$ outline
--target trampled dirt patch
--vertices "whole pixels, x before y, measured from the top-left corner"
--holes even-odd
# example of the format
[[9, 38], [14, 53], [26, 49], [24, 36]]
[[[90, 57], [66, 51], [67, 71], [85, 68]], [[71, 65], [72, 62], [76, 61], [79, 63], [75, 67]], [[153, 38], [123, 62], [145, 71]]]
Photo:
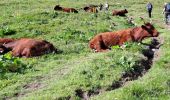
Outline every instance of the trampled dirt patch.
[[34, 90], [38, 89], [42, 87], [41, 83], [33, 83], [25, 85], [22, 87], [26, 89]]
[[[22, 87], [26, 90], [31, 91], [32, 91], [43, 88], [45, 86], [40, 83], [36, 82], [33, 83], [27, 84]], [[23, 96], [27, 94], [24, 92], [18, 92], [13, 95], [13, 96], [18, 98]], [[10, 97], [9, 97], [2, 98], [5, 100], [9, 100], [13, 98]]]
[[[101, 54], [96, 54], [98, 55], [92, 55], [81, 58], [81, 60], [78, 60], [76, 59], [67, 63], [62, 66], [65, 66], [60, 69], [56, 69], [52, 72], [49, 75], [48, 73], [46, 77], [45, 75], [43, 76], [39, 76], [35, 77], [34, 81], [35, 80], [37, 80], [30, 83], [28, 83], [23, 86], [22, 85], [23, 91], [21, 91], [17, 93], [16, 93], [11, 97], [12, 96], [8, 97], [5, 97], [4, 100], [14, 99], [18, 98], [16, 99], [20, 98], [19, 99], [25, 96], [27, 96], [34, 91], [34, 92], [41, 89], [48, 88], [49, 85], [50, 87], [50, 83], [53, 83], [54, 81], [63, 77], [72, 71], [76, 66], [85, 61], [89, 61], [93, 60], [91, 59], [92, 57], [101, 56]], [[56, 99], [58, 100], [67, 100], [71, 99], [71, 96], [66, 96], [68, 97], [60, 97]], [[47, 81], [48, 79], [48, 83], [45, 83], [45, 81]], [[78, 59], [80, 59], [79, 57]]]

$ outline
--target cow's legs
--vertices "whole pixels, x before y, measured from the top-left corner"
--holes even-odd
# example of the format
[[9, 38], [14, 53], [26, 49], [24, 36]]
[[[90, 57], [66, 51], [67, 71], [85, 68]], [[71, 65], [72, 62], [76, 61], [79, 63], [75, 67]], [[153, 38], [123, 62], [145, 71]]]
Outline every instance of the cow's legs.
[[20, 57], [21, 55], [21, 49], [19, 48], [13, 48], [12, 53], [12, 55], [16, 57]]
[[124, 42], [123, 40], [120, 40], [118, 45], [121, 46], [125, 43]]
[[13, 49], [17, 44], [17, 42], [13, 41], [15, 42], [6, 43], [8, 44], [3, 44], [6, 48], [11, 49]]
[[102, 49], [100, 43], [100, 41], [98, 41], [95, 45], [95, 50], [96, 52], [100, 52]]
[[105, 44], [103, 41], [102, 36], [101, 37], [100, 35], [99, 40], [96, 45], [96, 51], [99, 52], [104, 52], [109, 51], [109, 49]]
[[22, 52], [22, 56], [25, 57], [31, 57], [32, 56], [31, 49], [29, 48], [24, 48]]

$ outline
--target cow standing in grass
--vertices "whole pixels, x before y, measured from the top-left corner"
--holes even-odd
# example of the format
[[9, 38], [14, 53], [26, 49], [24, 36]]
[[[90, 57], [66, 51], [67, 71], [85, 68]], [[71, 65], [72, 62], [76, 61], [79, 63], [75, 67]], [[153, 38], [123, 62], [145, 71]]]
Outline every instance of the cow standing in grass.
[[126, 42], [128, 41], [141, 42], [144, 38], [151, 37], [157, 37], [159, 34], [159, 32], [155, 29], [153, 25], [149, 23], [145, 23], [145, 24], [139, 27], [131, 28], [123, 30], [122, 30], [115, 32], [109, 32], [101, 33], [97, 35], [92, 39], [91, 39], [89, 43], [89, 47], [97, 52], [101, 52], [108, 51], [111, 46], [117, 45], [121, 46], [122, 45]]

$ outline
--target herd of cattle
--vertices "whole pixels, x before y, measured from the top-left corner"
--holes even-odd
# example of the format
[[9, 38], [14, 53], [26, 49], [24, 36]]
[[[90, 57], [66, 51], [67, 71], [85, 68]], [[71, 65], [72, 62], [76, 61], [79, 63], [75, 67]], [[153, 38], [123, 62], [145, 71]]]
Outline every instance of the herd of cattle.
[[[98, 13], [99, 11], [100, 9], [100, 11], [104, 9], [107, 10], [108, 10], [109, 5], [108, 7], [104, 7], [101, 3], [101, 5], [89, 5], [79, 9], [82, 9], [86, 12]], [[55, 11], [61, 11], [69, 13], [79, 13], [77, 12], [79, 11], [74, 8], [69, 8], [61, 7], [60, 5], [56, 5], [54, 8]], [[125, 9], [123, 10], [113, 10], [112, 13], [113, 16], [117, 15], [120, 16], [125, 16], [126, 12], [127, 13], [129, 12]]]
[[[144, 23], [144, 25], [137, 27], [126, 29], [114, 32], [110, 32], [100, 33], [95, 36], [95, 37], [91, 39], [89, 43], [89, 47], [96, 52], [104, 52], [109, 50], [111, 46], [117, 45], [121, 46], [124, 43], [128, 41], [141, 42], [144, 38], [151, 37], [156, 37], [160, 34], [159, 33], [154, 27], [151, 23]], [[40, 40], [28, 38], [15, 39], [7, 38], [0, 38], [0, 54], [3, 54], [8, 52], [11, 51], [13, 56], [20, 57], [30, 57], [39, 56], [44, 54], [53, 52], [57, 52], [57, 49], [50, 43], [44, 40]], [[56, 6], [55, 6], [54, 10], [59, 11], [69, 12], [78, 13], [78, 12], [76, 9], [72, 8], [67, 8], [61, 7], [58, 5]], [[90, 5], [92, 6], [87, 6], [83, 8], [85, 11], [92, 12], [97, 12], [96, 6], [94, 6]], [[118, 11], [114, 10], [113, 13], [113, 15], [117, 15], [124, 16], [126, 15], [124, 14], [129, 12], [125, 9], [125, 10]]]

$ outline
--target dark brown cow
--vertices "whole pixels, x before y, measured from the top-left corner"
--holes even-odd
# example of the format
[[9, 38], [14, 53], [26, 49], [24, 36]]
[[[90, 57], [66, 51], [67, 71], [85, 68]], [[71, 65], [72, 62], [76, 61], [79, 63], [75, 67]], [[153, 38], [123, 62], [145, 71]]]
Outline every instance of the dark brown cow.
[[129, 12], [125, 9], [123, 10], [113, 10], [112, 13], [113, 16], [127, 16], [125, 14]]
[[60, 7], [60, 5], [56, 5], [54, 8], [54, 10], [59, 11], [67, 12], [68, 13], [73, 12], [74, 13], [78, 13], [78, 11], [76, 9], [72, 8], [68, 8]]
[[159, 32], [155, 29], [153, 25], [149, 23], [147, 23], [139, 27], [131, 28], [115, 32], [109, 32], [101, 33], [97, 35], [91, 40], [90, 39], [89, 46], [89, 47], [97, 52], [99, 52], [108, 51], [111, 46], [118, 45], [120, 46], [124, 44], [123, 43], [128, 41], [141, 42], [144, 38], [149, 37], [157, 37], [159, 34]]
[[55, 51], [55, 52], [57, 51], [52, 44], [44, 40], [38, 40], [26, 38], [22, 38], [22, 39], [15, 40], [11, 42], [5, 44], [2, 42], [0, 42], [1, 43], [3, 43], [3, 46], [8, 49], [12, 50], [12, 55], [18, 57], [29, 57], [38, 56], [48, 53]]

